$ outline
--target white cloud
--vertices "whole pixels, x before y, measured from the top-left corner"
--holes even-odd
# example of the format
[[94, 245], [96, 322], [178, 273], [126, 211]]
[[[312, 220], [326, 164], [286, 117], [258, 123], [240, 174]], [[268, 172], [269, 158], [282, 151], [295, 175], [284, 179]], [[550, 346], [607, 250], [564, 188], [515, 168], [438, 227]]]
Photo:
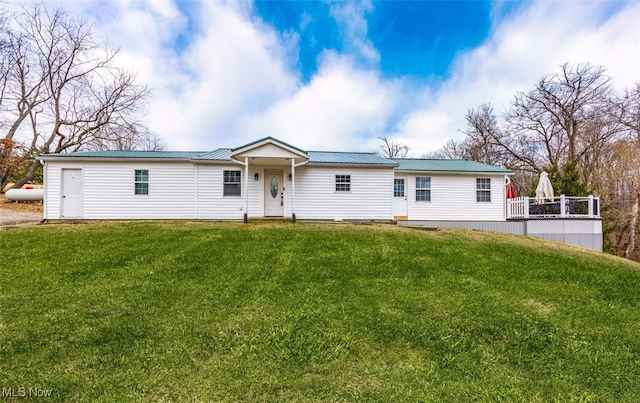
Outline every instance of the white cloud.
[[332, 4], [330, 11], [331, 16], [335, 19], [342, 32], [343, 38], [343, 43], [346, 52], [360, 57], [365, 61], [373, 65], [378, 64], [380, 60], [380, 56], [373, 44], [367, 37], [368, 31], [368, 24], [365, 15], [374, 9], [370, 0], [355, 2], [346, 2], [340, 1]]
[[[449, 79], [436, 84], [417, 84], [405, 78], [391, 79], [378, 72], [379, 52], [368, 38], [368, 25], [365, 16], [373, 10], [370, 2], [331, 4], [331, 14], [342, 30], [344, 53], [326, 50], [318, 61], [319, 69], [308, 82], [302, 82], [296, 68], [299, 40], [297, 31], [279, 32], [256, 17], [251, 3], [233, 2], [185, 3], [196, 10], [188, 16], [170, 1], [149, 0], [108, 3], [71, 3], [74, 9], [81, 8], [95, 17], [97, 33], [111, 42], [122, 44], [121, 62], [139, 71], [140, 80], [153, 86], [155, 95], [150, 103], [148, 121], [151, 128], [165, 137], [172, 149], [210, 149], [222, 146], [235, 146], [269, 134], [306, 149], [347, 150], [377, 150], [377, 137], [393, 135], [411, 146], [411, 155], [419, 155], [437, 149], [451, 138], [461, 138], [466, 110], [484, 102], [492, 102], [497, 112], [506, 107], [516, 91], [530, 89], [541, 76], [557, 71], [559, 64], [588, 62], [605, 65], [619, 88], [639, 80], [640, 53], [637, 42], [640, 35], [640, 3], [616, 4], [621, 9], [608, 19], [604, 17], [612, 4], [601, 2], [529, 2], [505, 21], [495, 21], [490, 35], [481, 46], [461, 54], [451, 66]], [[313, 29], [313, 16], [302, 15], [299, 29]]]
[[[375, 72], [358, 70], [351, 59], [328, 52], [323, 58], [319, 71], [307, 85], [302, 86], [294, 93], [275, 104], [263, 113], [250, 118], [244, 127], [243, 132], [252, 133], [253, 137], [274, 136], [307, 149], [324, 150], [348, 150], [361, 149], [362, 141], [368, 141], [371, 136], [383, 136], [386, 125], [394, 109], [398, 95], [398, 86], [391, 82], [384, 82]], [[371, 144], [366, 147], [371, 150]]]
[[595, 2], [551, 2], [541, 1], [531, 5], [508, 20], [495, 25], [493, 33], [480, 47], [461, 55], [451, 67], [451, 77], [433, 94], [433, 98], [423, 103], [407, 115], [395, 134], [411, 145], [413, 154], [418, 155], [437, 149], [449, 139], [464, 137], [460, 130], [465, 128], [465, 115], [467, 110], [485, 102], [491, 102], [498, 113], [506, 109], [516, 92], [529, 90], [542, 76], [558, 71], [558, 66], [566, 62], [573, 64], [586, 62], [606, 66], [616, 86], [621, 89], [640, 79], [637, 68], [640, 64], [640, 55], [637, 42], [640, 36], [640, 3], [629, 3], [621, 11], [602, 23], [603, 13], [610, 4]]

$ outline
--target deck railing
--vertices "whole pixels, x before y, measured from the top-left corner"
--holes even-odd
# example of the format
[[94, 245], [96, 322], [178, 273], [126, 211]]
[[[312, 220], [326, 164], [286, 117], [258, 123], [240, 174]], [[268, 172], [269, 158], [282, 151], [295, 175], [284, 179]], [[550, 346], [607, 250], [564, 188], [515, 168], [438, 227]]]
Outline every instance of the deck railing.
[[591, 196], [585, 197], [569, 197], [563, 195], [552, 199], [548, 198], [543, 201], [539, 199], [527, 197], [522, 197], [507, 199], [507, 219], [522, 218], [600, 218], [600, 202], [598, 197]]

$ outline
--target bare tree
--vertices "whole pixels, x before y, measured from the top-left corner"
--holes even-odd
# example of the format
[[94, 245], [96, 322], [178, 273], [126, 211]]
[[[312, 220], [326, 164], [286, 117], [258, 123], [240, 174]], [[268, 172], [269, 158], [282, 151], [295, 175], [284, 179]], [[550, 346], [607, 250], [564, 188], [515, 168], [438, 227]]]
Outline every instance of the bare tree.
[[[118, 49], [100, 46], [93, 40], [91, 28], [84, 19], [72, 17], [60, 9], [51, 11], [41, 4], [34, 4], [15, 15], [4, 36], [6, 77], [4, 84], [0, 73], [0, 125], [5, 140], [14, 141], [19, 138], [24, 140], [26, 156], [32, 158], [42, 153], [73, 151], [89, 148], [96, 143], [112, 149], [123, 138], [130, 137], [134, 138], [145, 131], [139, 120], [144, 111], [145, 101], [149, 95], [149, 88], [135, 84], [135, 75], [116, 66], [113, 61]], [[31, 179], [40, 165], [35, 157], [23, 176], [17, 180], [15, 187], [19, 187]], [[6, 172], [0, 171], [0, 185], [4, 186], [11, 178]]]
[[90, 150], [104, 150], [106, 149], [124, 151], [136, 150], [153, 151], [160, 151], [165, 149], [166, 145], [162, 137], [155, 133], [151, 133], [144, 128], [131, 128], [124, 133], [118, 130], [105, 133], [94, 141], [86, 145], [85, 149]]
[[566, 163], [572, 163], [584, 168], [584, 157], [592, 150], [607, 142], [622, 131], [617, 119], [611, 117], [611, 100], [613, 93], [610, 83], [610, 77], [606, 75], [603, 67], [586, 64], [571, 65], [563, 64], [560, 73], [548, 75], [539, 81], [534, 89], [525, 93], [518, 93], [514, 99], [512, 107], [506, 116], [507, 131], [510, 135], [510, 139], [520, 143], [533, 153], [530, 157], [532, 167], [537, 168], [544, 166], [558, 167]]
[[600, 175], [600, 184], [608, 205], [607, 220], [612, 223], [614, 243], [613, 247], [616, 254], [622, 254], [630, 259], [636, 250], [638, 223], [640, 216], [640, 83], [636, 83], [631, 89], [627, 89], [621, 97], [614, 99], [614, 114], [626, 130], [625, 138], [618, 140], [610, 145], [607, 150], [609, 154], [605, 156]]
[[470, 152], [468, 144], [466, 140], [457, 141], [450, 138], [443, 147], [438, 150], [424, 154], [423, 154], [422, 158], [441, 159], [470, 159]]
[[621, 124], [633, 135], [640, 140], [640, 82], [637, 82], [631, 89], [627, 89], [622, 97], [618, 99], [616, 99], [615, 104], [617, 111], [616, 116], [619, 116]]
[[515, 172], [512, 179], [518, 193], [523, 194], [527, 193], [539, 171], [531, 152], [524, 143], [510, 137], [501, 126], [492, 106], [488, 104], [482, 104], [477, 108], [473, 108], [468, 111], [466, 118], [467, 126], [462, 132], [466, 134], [465, 138], [459, 141], [451, 140], [441, 149], [427, 156], [437, 158], [466, 159], [506, 168]]
[[640, 141], [635, 136], [617, 140], [608, 145], [603, 153], [607, 163], [602, 165], [602, 170], [598, 172], [600, 191], [606, 208], [604, 208], [607, 225], [611, 230], [612, 249], [615, 254], [630, 258], [636, 249], [640, 201]]
[[378, 137], [384, 143], [380, 145], [380, 151], [381, 155], [387, 158], [404, 158], [408, 153], [410, 147], [405, 144], [401, 143], [396, 139], [392, 137]]

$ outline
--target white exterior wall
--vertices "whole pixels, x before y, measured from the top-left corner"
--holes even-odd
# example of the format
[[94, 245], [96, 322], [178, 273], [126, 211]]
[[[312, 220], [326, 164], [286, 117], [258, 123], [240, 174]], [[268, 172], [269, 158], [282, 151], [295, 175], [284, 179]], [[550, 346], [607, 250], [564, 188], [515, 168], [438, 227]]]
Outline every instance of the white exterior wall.
[[43, 218], [48, 219], [55, 219], [60, 218], [61, 204], [60, 206], [61, 196], [61, 184], [62, 180], [61, 176], [62, 172], [59, 164], [53, 164], [49, 162], [44, 166], [43, 179], [44, 177], [44, 197], [43, 201], [44, 205], [44, 214]]
[[[104, 162], [78, 163], [48, 161], [46, 165], [46, 214], [48, 219], [61, 219], [62, 201], [62, 169], [82, 169], [82, 188], [83, 198], [81, 219], [184, 219], [195, 218], [195, 169], [192, 163], [142, 162]], [[134, 174], [137, 169], [149, 171], [149, 195], [134, 195]]]
[[273, 144], [266, 144], [259, 147], [251, 149], [245, 152], [235, 155], [235, 159], [241, 160], [245, 157], [272, 158], [300, 158], [300, 155], [291, 152], [277, 145]]
[[[408, 220], [448, 220], [505, 221], [505, 195], [504, 190], [505, 186], [504, 175], [470, 174], [439, 174], [427, 173], [421, 174], [396, 172], [396, 177], [407, 177]], [[416, 176], [431, 177], [431, 202], [416, 201], [415, 188], [416, 190]], [[476, 202], [476, 178], [491, 178], [491, 202]]]
[[[244, 166], [232, 163], [222, 165], [212, 164], [194, 164], [186, 161], [166, 162], [143, 161], [133, 162], [106, 162], [90, 161], [66, 162], [49, 160], [45, 167], [45, 219], [60, 219], [62, 207], [62, 168], [82, 169], [83, 206], [81, 219], [242, 219], [245, 212], [245, 183]], [[296, 185], [295, 212], [298, 219], [333, 219], [393, 220], [393, 184], [394, 172], [392, 168], [315, 166], [304, 165], [296, 168]], [[407, 177], [408, 201], [408, 220], [452, 220], [505, 221], [504, 175], [407, 174], [400, 172], [396, 176]], [[291, 217], [292, 182], [288, 180], [291, 166], [249, 166], [249, 217], [264, 217], [264, 202], [265, 170], [282, 170], [284, 193], [284, 217]], [[223, 170], [241, 170], [243, 184], [241, 197], [223, 197]], [[415, 180], [416, 176], [431, 176], [431, 202], [415, 202]], [[134, 173], [136, 169], [149, 169], [149, 195], [134, 195]], [[491, 177], [491, 203], [476, 203], [476, 181], [478, 177]], [[351, 175], [351, 192], [335, 192], [335, 175]], [[253, 179], [258, 172], [259, 180]]]
[[[245, 211], [245, 200], [244, 196], [245, 192], [245, 169], [243, 165], [233, 163], [228, 165], [197, 165], [197, 219], [243, 219]], [[249, 217], [257, 217], [262, 216], [263, 207], [261, 190], [263, 185], [263, 171], [261, 167], [250, 165], [248, 186], [249, 192]], [[242, 177], [242, 196], [223, 196], [223, 170], [240, 170]], [[255, 172], [259, 174], [259, 180], [255, 181], [254, 176]]]
[[[295, 172], [296, 180], [295, 209], [296, 217], [300, 219], [354, 219], [367, 220], [371, 219], [382, 220], [393, 220], [393, 168], [385, 168], [339, 167], [309, 166], [297, 167]], [[351, 192], [335, 192], [335, 175], [351, 175]], [[287, 209], [285, 214], [290, 215], [290, 191], [291, 184], [288, 180], [289, 169], [287, 170], [285, 183], [288, 184], [286, 202]]]

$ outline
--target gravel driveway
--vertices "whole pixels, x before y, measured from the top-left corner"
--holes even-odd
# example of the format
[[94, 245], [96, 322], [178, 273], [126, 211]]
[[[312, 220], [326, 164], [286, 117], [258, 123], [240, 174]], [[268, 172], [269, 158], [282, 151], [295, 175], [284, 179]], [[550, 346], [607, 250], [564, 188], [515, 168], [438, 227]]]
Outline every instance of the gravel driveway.
[[40, 221], [43, 217], [42, 213], [22, 212], [15, 211], [4, 209], [0, 209], [0, 226], [6, 225], [10, 225], [24, 223], [36, 223]]

